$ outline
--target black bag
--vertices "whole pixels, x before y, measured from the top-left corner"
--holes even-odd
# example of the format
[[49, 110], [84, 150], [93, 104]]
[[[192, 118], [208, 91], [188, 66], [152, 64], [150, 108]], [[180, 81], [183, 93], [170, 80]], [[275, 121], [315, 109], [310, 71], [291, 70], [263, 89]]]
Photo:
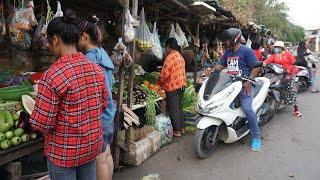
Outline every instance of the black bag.
[[299, 66], [307, 67], [308, 65], [307, 60], [306, 62], [305, 58], [300, 56], [301, 57], [298, 56], [297, 58], [296, 65]]

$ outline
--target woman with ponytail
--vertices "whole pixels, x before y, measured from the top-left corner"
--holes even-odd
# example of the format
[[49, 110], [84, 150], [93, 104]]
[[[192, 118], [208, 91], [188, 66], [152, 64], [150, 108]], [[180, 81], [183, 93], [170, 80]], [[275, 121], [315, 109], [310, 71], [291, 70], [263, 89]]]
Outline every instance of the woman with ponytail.
[[102, 34], [100, 29], [98, 25], [99, 21], [96, 15], [92, 14], [85, 20], [79, 23], [80, 34], [81, 32], [80, 39], [78, 45], [79, 49], [84, 53], [86, 57], [103, 68], [107, 87], [108, 91], [108, 108], [103, 112], [102, 119], [103, 134], [104, 144], [103, 152], [98, 156], [96, 165], [97, 169], [97, 180], [112, 180], [113, 170], [114, 166], [110, 148], [113, 139], [114, 123], [114, 117], [116, 109], [112, 98], [112, 94], [113, 74], [114, 66], [110, 58], [104, 49], [100, 45], [102, 41]]
[[107, 91], [103, 69], [86, 58], [83, 53], [77, 51], [76, 46], [79, 42], [80, 32], [78, 26], [77, 16], [70, 10], [64, 11], [64, 16], [55, 18], [48, 24], [47, 32], [47, 36], [51, 52], [58, 58], [43, 75], [38, 85], [38, 92], [34, 109], [30, 119], [30, 123], [33, 129], [44, 134], [44, 153], [47, 158], [50, 180], [95, 180], [97, 176], [96, 173], [96, 159], [100, 154], [103, 146], [101, 117], [103, 112], [107, 107]]

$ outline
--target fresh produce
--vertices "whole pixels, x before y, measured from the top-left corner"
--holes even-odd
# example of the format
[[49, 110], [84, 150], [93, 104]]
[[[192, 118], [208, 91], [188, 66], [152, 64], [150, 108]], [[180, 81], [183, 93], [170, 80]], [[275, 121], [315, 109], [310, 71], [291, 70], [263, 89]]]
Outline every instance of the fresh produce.
[[11, 127], [12, 126], [8, 123], [4, 123], [0, 124], [0, 132], [4, 133], [8, 131]]
[[133, 87], [133, 92], [134, 104], [143, 104], [146, 100], [148, 95], [147, 92], [142, 89], [141, 86], [135, 85]]
[[17, 128], [19, 129], [14, 130], [14, 134], [16, 137], [20, 137], [24, 134], [24, 130], [21, 128]]
[[37, 139], [38, 135], [37, 137], [37, 133], [33, 132], [31, 132], [29, 136], [31, 137], [29, 138], [33, 140]]
[[11, 101], [20, 101], [22, 95], [27, 94], [31, 91], [32, 85], [31, 87], [31, 83], [23, 83], [23, 85], [16, 86], [12, 86], [3, 88], [0, 88], [0, 97], [2, 100]]
[[6, 121], [4, 117], [4, 119], [0, 118], [0, 124], [7, 122]]
[[146, 105], [146, 110], [145, 114], [146, 120], [146, 125], [154, 126], [153, 125], [155, 124], [156, 118], [156, 97], [154, 95], [150, 94], [149, 93], [147, 98]]
[[9, 111], [4, 111], [5, 119], [6, 119], [6, 123], [9, 123], [12, 127], [14, 125], [14, 121], [12, 115]]
[[5, 121], [6, 119], [5, 115], [3, 111], [0, 111], [0, 123], [2, 119], [3, 120]]
[[[34, 140], [38, 138], [38, 136], [36, 132], [30, 132], [29, 130], [28, 121], [30, 116], [24, 111], [19, 112], [12, 114], [8, 111], [0, 111], [0, 116], [4, 116], [6, 120], [5, 121], [0, 123], [0, 149], [4, 150], [10, 148], [13, 144], [13, 146], [17, 146], [21, 144], [21, 143], [25, 143], [29, 141], [30, 139]], [[19, 120], [14, 120], [14, 119], [18, 119]]]
[[197, 99], [197, 95], [193, 86], [194, 85], [189, 85], [185, 90], [184, 94], [183, 109], [183, 110], [187, 112], [192, 113], [196, 111]]
[[30, 81], [30, 77], [31, 79], [30, 75], [16, 75], [18, 76], [14, 76], [5, 83], [6, 86], [11, 86], [22, 85], [22, 84], [27, 82], [28, 84]]
[[4, 139], [5, 140], [6, 137], [4, 133], [0, 133], [0, 141], [1, 143]]
[[6, 139], [7, 140], [3, 140], [0, 144], [1, 149], [6, 150], [4, 149], [8, 149], [11, 145], [12, 144], [11, 141]]
[[164, 98], [166, 97], [165, 92], [159, 85], [152, 84], [148, 81], [144, 81], [144, 84], [142, 84], [150, 90], [156, 93], [157, 95], [156, 99], [157, 98], [159, 97], [159, 96], [163, 98]]
[[11, 140], [12, 144], [15, 146], [19, 145], [21, 142], [21, 138], [19, 137], [13, 137]]
[[7, 131], [5, 134], [6, 139], [10, 139], [14, 137], [14, 133], [11, 131]]
[[21, 137], [21, 141], [24, 143], [29, 141], [30, 138], [28, 134], [23, 134]]

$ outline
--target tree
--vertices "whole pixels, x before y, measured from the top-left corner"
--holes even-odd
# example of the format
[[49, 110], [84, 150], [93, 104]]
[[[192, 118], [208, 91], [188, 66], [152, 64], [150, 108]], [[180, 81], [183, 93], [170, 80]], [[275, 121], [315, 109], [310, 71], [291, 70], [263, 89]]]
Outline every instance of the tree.
[[264, 25], [268, 28], [282, 40], [285, 41], [289, 41], [295, 44], [299, 42], [300, 40], [304, 39], [304, 30], [302, 27], [295, 25], [289, 21], [287, 13], [289, 9], [284, 2], [280, 2], [277, 0], [220, 0], [222, 5], [223, 5], [229, 10], [231, 10], [239, 22], [243, 25], [250, 21], [254, 21], [256, 24], [260, 24]]

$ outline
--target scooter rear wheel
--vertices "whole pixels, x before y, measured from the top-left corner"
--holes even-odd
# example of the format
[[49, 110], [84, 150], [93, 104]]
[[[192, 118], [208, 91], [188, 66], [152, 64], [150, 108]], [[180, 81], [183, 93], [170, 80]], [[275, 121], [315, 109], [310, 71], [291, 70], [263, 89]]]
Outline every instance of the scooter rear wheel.
[[194, 139], [194, 147], [196, 154], [200, 159], [204, 159], [210, 156], [214, 151], [216, 147], [218, 142], [217, 140], [219, 128], [219, 126], [211, 126], [205, 129], [197, 129]]

